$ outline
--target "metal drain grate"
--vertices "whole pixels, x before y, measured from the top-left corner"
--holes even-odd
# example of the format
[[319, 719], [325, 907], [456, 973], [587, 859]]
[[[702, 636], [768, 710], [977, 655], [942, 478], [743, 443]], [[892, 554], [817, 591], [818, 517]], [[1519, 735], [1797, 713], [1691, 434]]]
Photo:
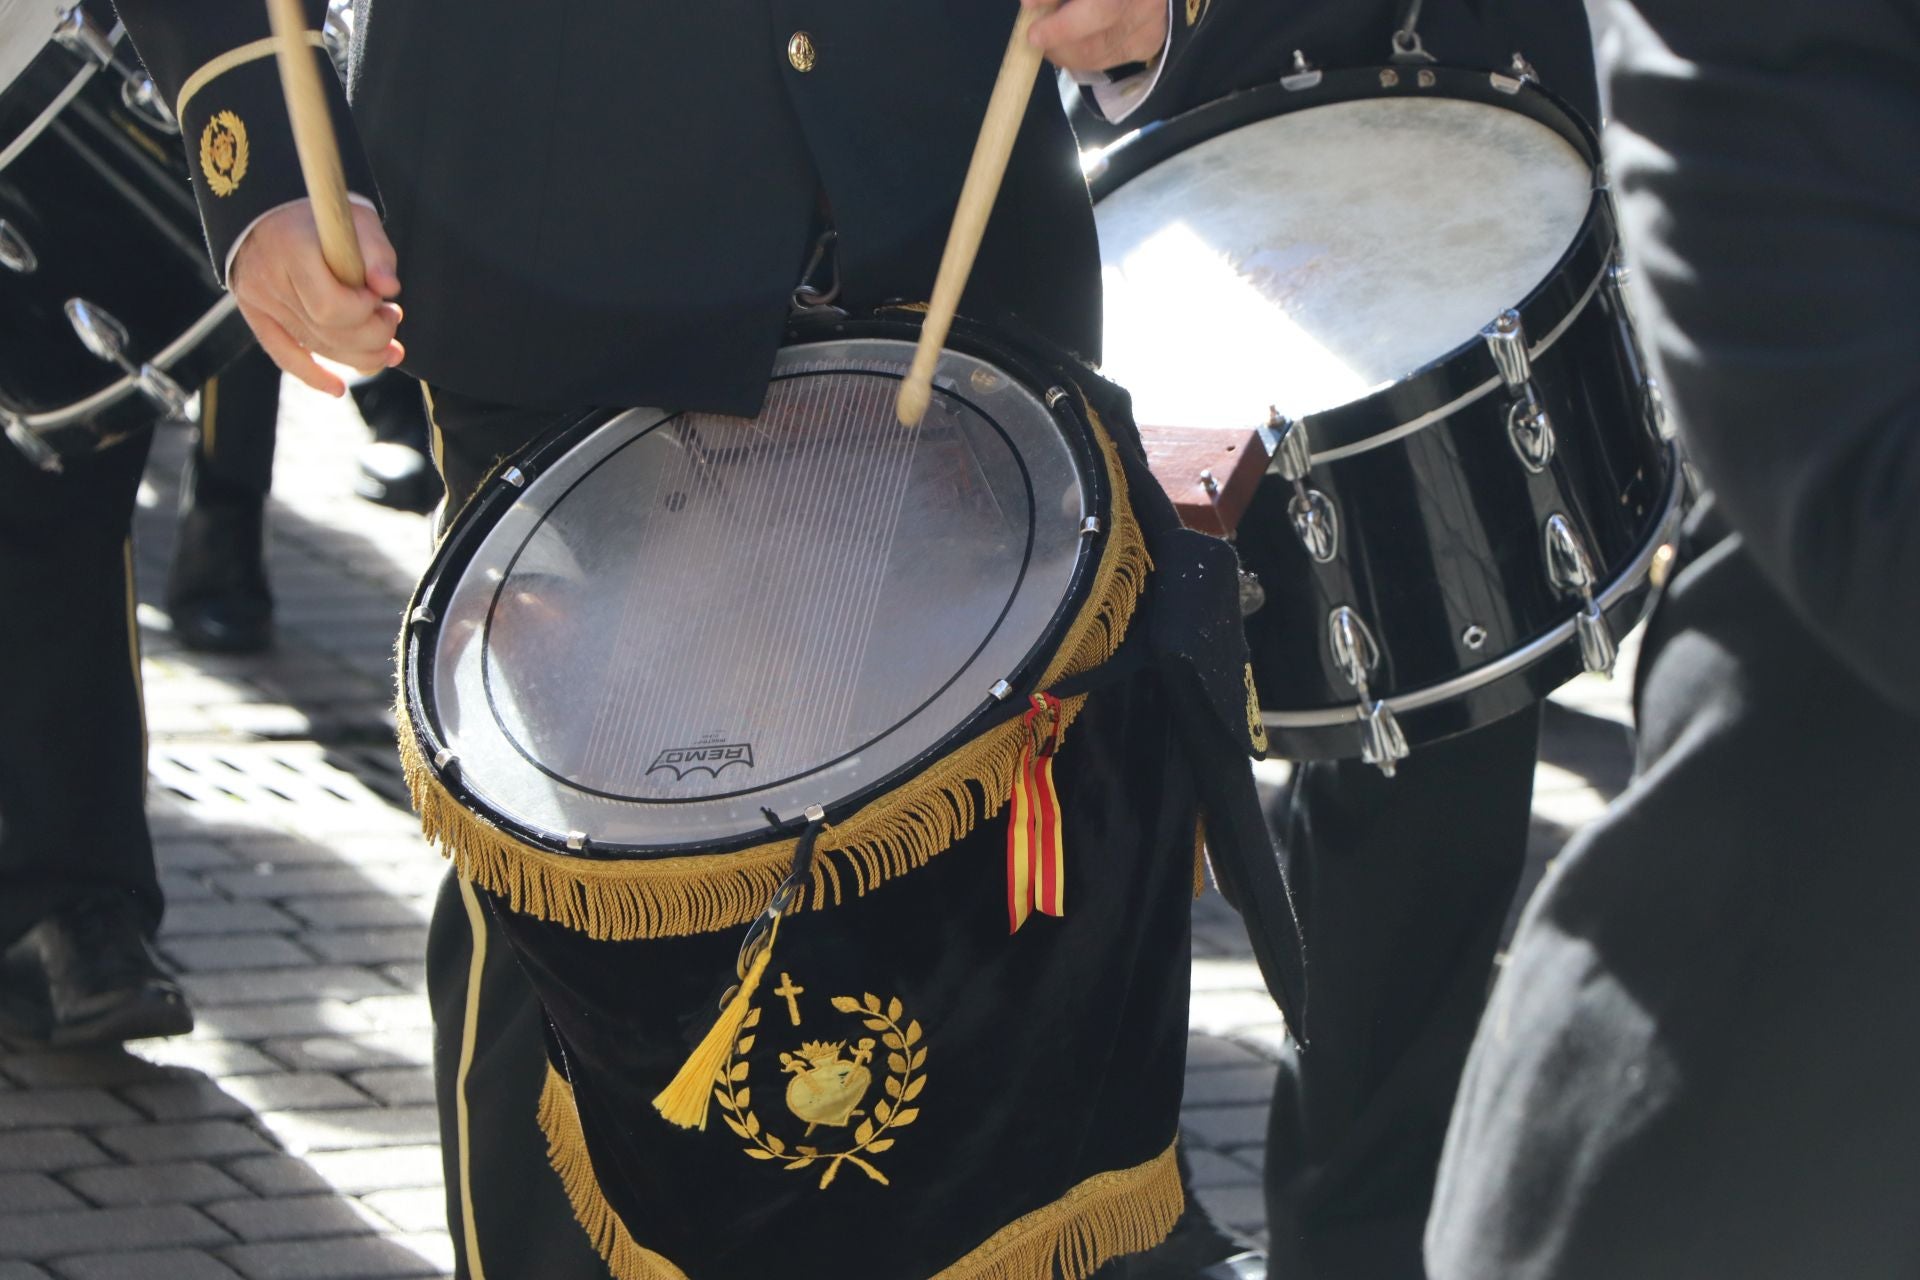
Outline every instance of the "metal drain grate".
[[189, 806], [301, 809], [373, 806], [384, 810], [408, 807], [405, 788], [391, 748], [357, 747], [330, 749], [316, 744], [292, 742], [191, 744], [155, 743], [148, 762], [154, 786]]

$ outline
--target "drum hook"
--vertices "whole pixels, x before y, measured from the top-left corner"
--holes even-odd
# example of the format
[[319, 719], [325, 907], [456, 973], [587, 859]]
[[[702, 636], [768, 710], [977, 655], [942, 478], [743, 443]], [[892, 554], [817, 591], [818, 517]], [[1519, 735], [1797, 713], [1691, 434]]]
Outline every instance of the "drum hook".
[[[816, 241], [811, 255], [792, 294], [791, 307], [793, 315], [831, 314], [844, 317], [845, 311], [832, 305], [839, 295], [841, 288], [837, 254], [834, 250], [837, 243], [837, 231], [830, 228], [821, 233]], [[827, 284], [823, 289], [813, 282], [824, 265], [828, 270]]]
[[1419, 63], [1424, 64], [1434, 63], [1438, 60], [1426, 50], [1417, 29], [1417, 24], [1424, 0], [1407, 0], [1400, 25], [1393, 34], [1391, 41], [1392, 61], [1399, 64]]

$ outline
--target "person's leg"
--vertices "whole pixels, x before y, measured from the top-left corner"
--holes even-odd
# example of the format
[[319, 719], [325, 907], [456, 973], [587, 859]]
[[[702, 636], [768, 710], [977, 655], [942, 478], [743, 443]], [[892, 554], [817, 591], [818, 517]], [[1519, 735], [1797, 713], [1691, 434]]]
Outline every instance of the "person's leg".
[[263, 352], [255, 348], [202, 385], [199, 436], [181, 479], [180, 522], [165, 597], [177, 638], [190, 649], [220, 652], [252, 652], [265, 648], [271, 641], [272, 601], [264, 567], [264, 508], [270, 488], [281, 374]]
[[1276, 820], [1305, 930], [1311, 989], [1301, 1051], [1288, 1051], [1279, 1073], [1269, 1120], [1266, 1179], [1271, 1257], [1276, 1275], [1335, 1280], [1420, 1280], [1420, 1238], [1456, 1085], [1481, 1011], [1505, 919], [1524, 866], [1541, 713], [1535, 708], [1457, 738], [1417, 748], [1391, 780], [1360, 760], [1302, 764]]
[[359, 477], [355, 486], [357, 494], [377, 504], [418, 513], [428, 512], [437, 504], [445, 490], [431, 459], [430, 432], [419, 382], [399, 370], [387, 370], [350, 388], [360, 412], [375, 438], [358, 454]]
[[1730, 539], [1677, 573], [1644, 641], [1639, 694], [1641, 763], [1635, 784], [1563, 852], [1522, 919], [1461, 1085], [1426, 1241], [1435, 1280], [1619, 1280], [1888, 1278], [1920, 1274], [1920, 1220], [1911, 1203], [1920, 1178], [1920, 949], [1914, 946], [1913, 904], [1920, 896], [1910, 794], [1920, 770], [1920, 724], [1874, 695], [1836, 664]]
[[146, 752], [129, 536], [134, 500], [151, 437], [142, 433], [98, 454], [71, 460], [61, 476], [34, 470], [12, 448], [0, 447], [0, 670], [9, 674], [0, 719], [0, 950], [24, 939], [8, 967], [9, 1002], [33, 1031], [67, 1042], [186, 1031], [192, 1023], [177, 988], [161, 974], [149, 945], [163, 909], [144, 809]]

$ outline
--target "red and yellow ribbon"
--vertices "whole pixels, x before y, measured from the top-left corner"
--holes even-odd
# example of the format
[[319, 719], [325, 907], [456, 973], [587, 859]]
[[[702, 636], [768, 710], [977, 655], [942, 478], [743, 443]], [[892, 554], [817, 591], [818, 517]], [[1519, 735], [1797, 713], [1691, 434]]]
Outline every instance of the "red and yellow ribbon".
[[1019, 760], [1009, 809], [1007, 867], [1010, 932], [1017, 932], [1033, 910], [1056, 917], [1064, 915], [1064, 869], [1061, 807], [1053, 776], [1053, 759], [1060, 741], [1060, 700], [1048, 693], [1033, 694], [1023, 720], [1027, 737]]

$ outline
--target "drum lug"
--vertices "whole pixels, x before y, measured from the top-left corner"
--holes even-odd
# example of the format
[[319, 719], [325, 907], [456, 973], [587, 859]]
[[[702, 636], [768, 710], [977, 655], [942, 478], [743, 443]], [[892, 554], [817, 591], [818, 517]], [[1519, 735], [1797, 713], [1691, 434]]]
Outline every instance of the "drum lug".
[[1089, 537], [1097, 535], [1102, 531], [1102, 525], [1099, 517], [1090, 515], [1084, 518], [1079, 527], [1080, 534], [1084, 537]]
[[1293, 54], [1293, 70], [1278, 81], [1283, 88], [1289, 91], [1301, 91], [1318, 86], [1323, 78], [1323, 72], [1311, 65], [1301, 50], [1296, 49]]
[[1643, 380], [1643, 389], [1647, 399], [1648, 412], [1658, 438], [1664, 441], [1672, 441], [1678, 432], [1670, 420], [1662, 388], [1658, 379], [1647, 375]]
[[1370, 701], [1367, 690], [1369, 673], [1377, 667], [1379, 660], [1378, 646], [1366, 624], [1350, 606], [1341, 605], [1329, 615], [1329, 646], [1336, 665], [1347, 682], [1361, 693], [1363, 701]]
[[9, 222], [0, 218], [0, 264], [19, 274], [30, 274], [37, 270], [38, 264], [37, 256], [22, 234]]
[[0, 423], [4, 423], [4, 435], [31, 465], [44, 472], [58, 474], [65, 469], [58, 453], [39, 435], [14, 414], [0, 411]]
[[510, 486], [516, 488], [524, 488], [526, 484], [526, 475], [518, 466], [509, 466], [501, 474], [501, 479]]
[[565, 845], [570, 851], [584, 852], [590, 840], [585, 832], [576, 830], [570, 830], [565, 837]]
[[1287, 480], [1297, 482], [1305, 479], [1312, 466], [1312, 451], [1307, 427], [1304, 422], [1286, 417], [1274, 409], [1270, 409], [1268, 422], [1259, 430], [1270, 456], [1269, 468]]
[[1303, 488], [1296, 480], [1296, 495], [1289, 503], [1289, 513], [1296, 533], [1314, 561], [1322, 563], [1330, 562], [1337, 556], [1339, 531], [1337, 512], [1331, 501], [1320, 490]]
[[1405, 736], [1392, 710], [1383, 702], [1376, 701], [1367, 708], [1362, 725], [1362, 759], [1380, 769], [1384, 776], [1391, 778], [1396, 775], [1398, 763], [1408, 757], [1409, 749]]
[[127, 109], [157, 131], [177, 135], [180, 127], [149, 75], [129, 73], [123, 82], [120, 95]]
[[75, 54], [92, 60], [102, 67], [111, 65], [113, 58], [113, 45], [107, 35], [79, 4], [73, 4], [60, 13], [54, 35], [54, 40]]
[[186, 416], [189, 394], [163, 370], [151, 363], [135, 364], [126, 352], [131, 340], [125, 325], [103, 309], [80, 298], [70, 298], [63, 308], [76, 335], [89, 352], [104, 362], [116, 365], [131, 377], [141, 392], [170, 418], [180, 419]]
[[1527, 398], [1515, 401], [1509, 408], [1507, 423], [1509, 437], [1515, 451], [1525, 468], [1535, 475], [1544, 471], [1554, 455], [1556, 440], [1550, 417], [1533, 397], [1530, 388]]
[[1527, 339], [1521, 316], [1517, 310], [1508, 309], [1482, 329], [1482, 336], [1507, 391], [1511, 394], [1518, 394], [1527, 388], [1531, 378], [1530, 358]]
[[989, 690], [990, 695], [994, 700], [1003, 702], [1010, 698], [1014, 691], [1014, 686], [1008, 681], [1003, 679], [996, 682]]
[[1577, 533], [1564, 515], [1556, 513], [1548, 518], [1545, 530], [1545, 548], [1549, 578], [1554, 588], [1564, 594], [1578, 594], [1583, 608], [1575, 620], [1585, 670], [1611, 676], [1617, 657], [1617, 645], [1609, 626], [1594, 597], [1596, 581], [1592, 560]]
[[409, 616], [409, 621], [416, 625], [431, 625], [437, 621], [437, 616], [430, 606], [422, 604], [416, 607]]

